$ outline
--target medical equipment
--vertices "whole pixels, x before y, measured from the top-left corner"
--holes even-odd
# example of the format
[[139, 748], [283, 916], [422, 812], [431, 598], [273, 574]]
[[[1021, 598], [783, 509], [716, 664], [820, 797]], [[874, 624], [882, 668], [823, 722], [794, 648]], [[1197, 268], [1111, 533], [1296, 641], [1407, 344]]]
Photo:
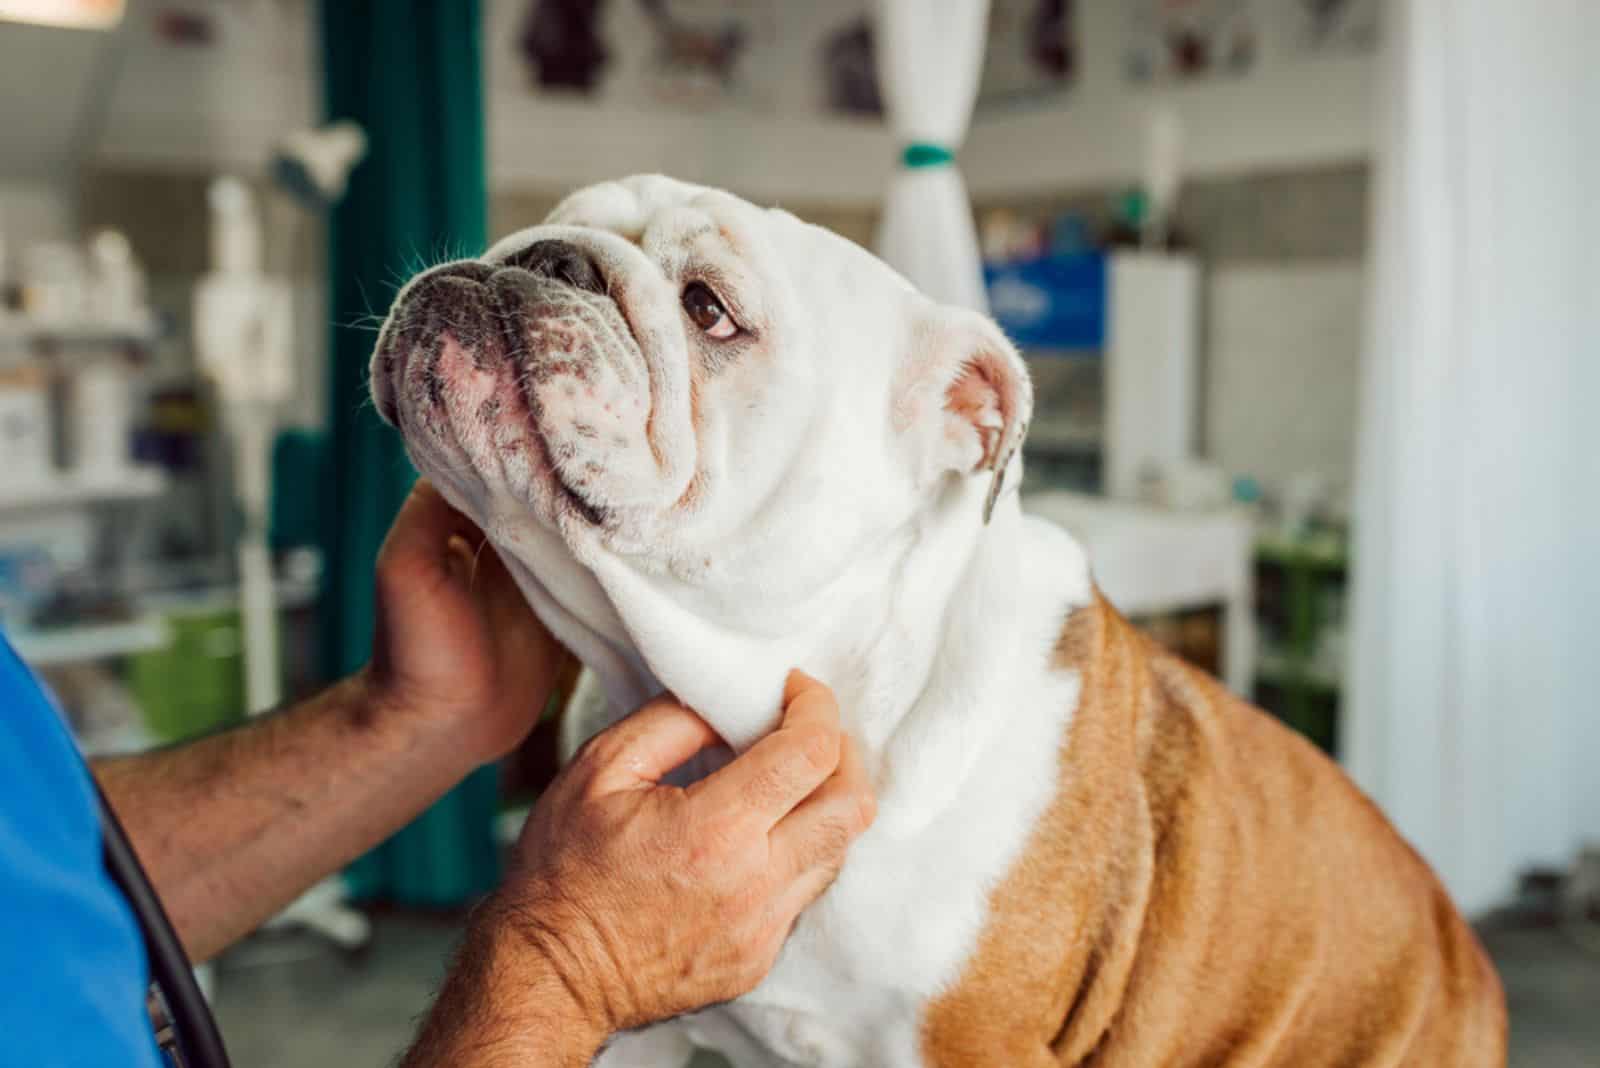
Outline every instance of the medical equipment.
[[[272, 442], [278, 430], [282, 407], [292, 394], [295, 374], [292, 296], [286, 279], [267, 273], [267, 250], [261, 208], [256, 190], [239, 178], [221, 177], [210, 188], [212, 268], [195, 289], [193, 328], [197, 358], [215, 383], [234, 460], [234, 486], [241, 525], [237, 547], [247, 709], [254, 715], [272, 710], [281, 699], [278, 604], [268, 533], [271, 485]], [[345, 193], [349, 172], [366, 153], [365, 131], [350, 121], [340, 121], [321, 128], [291, 132], [275, 149], [266, 171], [278, 190], [287, 196], [295, 215], [270, 229], [292, 234], [309, 214], [327, 210]], [[372, 929], [365, 915], [347, 905], [343, 882], [334, 876], [311, 888], [266, 926], [304, 925], [349, 951], [367, 944]]]

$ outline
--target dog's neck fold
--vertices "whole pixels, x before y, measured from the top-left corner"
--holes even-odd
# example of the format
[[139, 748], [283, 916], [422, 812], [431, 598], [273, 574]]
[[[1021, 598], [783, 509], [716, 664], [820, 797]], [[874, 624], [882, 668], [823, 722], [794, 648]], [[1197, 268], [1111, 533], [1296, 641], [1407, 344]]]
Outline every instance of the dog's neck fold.
[[[597, 553], [588, 563], [614, 619], [575, 618], [542, 589], [528, 591], [542, 618], [598, 674], [613, 704], [628, 710], [657, 690], [667, 689], [696, 710], [737, 750], [744, 750], [777, 724], [786, 674], [797, 666], [832, 686], [839, 700], [845, 724], [861, 742], [880, 789], [880, 824], [910, 832], [952, 799], [1003, 718], [993, 704], [1016, 672], [1021, 619], [1023, 522], [1015, 493], [1004, 496], [988, 525], [980, 520], [988, 483], [975, 477], [962, 482], [912, 525], [799, 607], [796, 626], [779, 635], [749, 633], [687, 610], [655, 579], [611, 554]], [[539, 574], [546, 571], [515, 546], [506, 547]]]

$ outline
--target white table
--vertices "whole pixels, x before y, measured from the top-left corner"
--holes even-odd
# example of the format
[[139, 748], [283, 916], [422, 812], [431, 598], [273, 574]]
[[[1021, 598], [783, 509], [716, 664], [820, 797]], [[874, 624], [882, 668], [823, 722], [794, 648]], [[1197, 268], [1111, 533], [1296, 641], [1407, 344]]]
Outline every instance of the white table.
[[1062, 525], [1085, 547], [1097, 585], [1116, 608], [1129, 615], [1155, 615], [1220, 604], [1223, 622], [1222, 678], [1233, 691], [1248, 698], [1253, 689], [1256, 639], [1253, 611], [1253, 519], [1247, 511], [1232, 507], [1182, 512], [1138, 503], [1061, 491], [1049, 491], [1024, 496], [1022, 510]]

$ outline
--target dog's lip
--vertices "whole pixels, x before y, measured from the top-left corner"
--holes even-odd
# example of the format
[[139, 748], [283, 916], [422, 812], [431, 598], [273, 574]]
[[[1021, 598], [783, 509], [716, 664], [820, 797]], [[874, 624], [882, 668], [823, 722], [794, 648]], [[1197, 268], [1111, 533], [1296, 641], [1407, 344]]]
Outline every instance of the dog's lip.
[[[607, 526], [611, 518], [610, 510], [589, 500], [580, 488], [570, 483], [563, 475], [542, 426], [537, 399], [523, 382], [522, 387], [536, 439], [552, 481], [571, 510], [593, 527], [602, 528]], [[493, 289], [503, 314], [499, 316], [499, 325], [507, 352], [513, 354], [522, 352], [523, 340], [518, 329], [523, 317], [520, 306], [527, 293], [514, 284], [494, 284], [510, 272], [529, 274], [523, 268], [507, 265], [490, 265], [475, 261], [476, 266], [488, 268], [487, 272], [474, 278]], [[609, 297], [629, 333], [634, 334], [632, 321], [620, 302], [614, 297]], [[577, 288], [559, 279], [541, 277], [541, 283], [565, 288]]]
[[590, 503], [572, 488], [557, 474], [555, 478], [565, 497], [578, 513], [591, 525], [597, 527], [604, 527], [608, 518], [608, 513]]
[[[523, 375], [516, 374], [517, 379], [537, 443], [551, 480], [571, 509], [592, 526], [603, 527], [608, 515], [605, 509], [589, 501], [580, 490], [564, 478], [543, 428], [537, 401]], [[522, 352], [523, 342], [519, 328], [523, 312], [518, 305], [523, 298], [522, 292], [513, 286], [493, 286], [494, 275], [507, 268], [493, 268], [484, 283], [490, 286], [503, 313], [497, 317], [503, 345], [509, 357]]]
[[572, 509], [592, 526], [600, 528], [605, 526], [610, 514], [605, 509], [590, 502], [581, 492], [566, 481], [556, 464], [551, 460], [548, 446], [541, 433], [539, 439], [550, 469], [552, 482], [560, 491], [563, 498]]

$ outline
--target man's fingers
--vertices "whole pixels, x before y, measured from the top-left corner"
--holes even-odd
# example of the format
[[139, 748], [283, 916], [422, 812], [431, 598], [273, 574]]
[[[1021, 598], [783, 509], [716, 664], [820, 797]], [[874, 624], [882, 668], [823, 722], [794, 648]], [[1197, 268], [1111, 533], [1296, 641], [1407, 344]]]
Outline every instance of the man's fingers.
[[473, 596], [488, 611], [491, 624], [499, 627], [514, 626], [525, 617], [532, 615], [532, 609], [498, 551], [486, 538], [480, 536], [476, 543], [469, 543], [463, 539], [453, 538], [452, 543], [462, 545], [468, 553], [463, 585], [470, 590]]
[[733, 813], [736, 820], [748, 819], [764, 830], [770, 829], [835, 772], [838, 765], [840, 741], [838, 706], [829, 688], [798, 672], [792, 672], [786, 688], [786, 708], [780, 726], [727, 766], [690, 788], [690, 794], [713, 811]]
[[383, 550], [391, 565], [400, 567], [409, 582], [421, 582], [430, 572], [471, 593], [475, 600], [489, 613], [489, 623], [498, 626], [518, 623], [531, 611], [502, 559], [473, 520], [457, 510], [426, 479], [419, 479], [397, 516]]
[[384, 556], [406, 558], [422, 557], [432, 562], [444, 561], [453, 550], [451, 544], [457, 537], [474, 548], [483, 542], [484, 536], [470, 519], [458, 511], [426, 479], [419, 479], [403, 504], [385, 540], [382, 552]]
[[416, 531], [419, 539], [436, 546], [443, 536], [457, 536], [475, 546], [484, 541], [484, 535], [471, 519], [451, 505], [432, 483], [426, 479], [418, 479], [400, 512], [414, 521], [405, 525], [405, 529]]
[[836, 772], [773, 828], [769, 836], [774, 860], [809, 884], [815, 881], [805, 878], [808, 873], [822, 873], [822, 884], [810, 892], [813, 896], [830, 881], [842, 863], [849, 845], [871, 825], [876, 813], [876, 802], [859, 747], [853, 738], [846, 737]]
[[585, 744], [574, 763], [590, 768], [589, 788], [596, 793], [608, 793], [657, 783], [664, 776], [703, 749], [720, 740], [715, 731], [695, 713], [670, 697], [661, 697], [650, 702], [628, 717], [597, 735]]
[[826, 694], [831, 694], [827, 687], [817, 679], [798, 669], [791, 669], [786, 678], [783, 700], [783, 706], [787, 710], [794, 701], [803, 694], [809, 691], [821, 691]]

